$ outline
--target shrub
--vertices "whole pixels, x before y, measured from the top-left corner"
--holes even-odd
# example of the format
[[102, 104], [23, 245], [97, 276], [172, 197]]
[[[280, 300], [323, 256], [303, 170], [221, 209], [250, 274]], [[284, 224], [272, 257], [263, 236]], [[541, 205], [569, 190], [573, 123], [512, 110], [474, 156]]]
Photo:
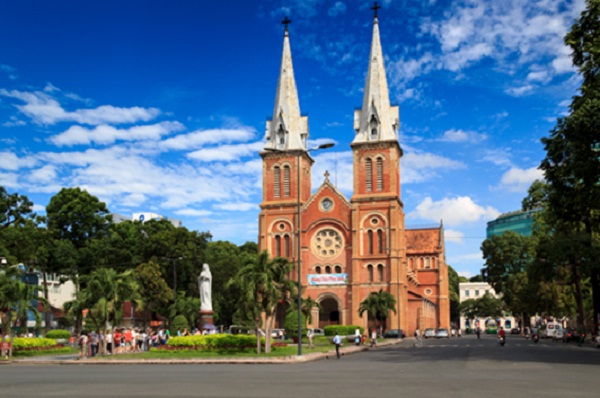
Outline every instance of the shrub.
[[189, 323], [185, 316], [183, 315], [177, 315], [173, 320], [170, 327], [171, 336], [177, 336], [177, 330], [179, 329], [183, 332], [184, 329], [189, 329]]
[[[210, 335], [176, 336], [169, 339], [167, 345], [170, 349], [191, 350], [224, 351], [244, 351], [256, 348], [256, 337], [253, 335], [210, 334]], [[262, 338], [262, 344], [264, 345], [264, 338]]]
[[354, 335], [355, 331], [357, 327], [360, 329], [360, 333], [363, 334], [365, 328], [354, 325], [330, 325], [324, 327], [324, 331], [326, 336], [335, 336], [336, 333], [339, 333], [340, 336]]
[[47, 333], [45, 337], [51, 339], [67, 339], [67, 340], [71, 337], [71, 333], [67, 330], [57, 329], [53, 330], [51, 330]]
[[49, 338], [13, 338], [13, 351], [17, 352], [20, 351], [45, 351], [49, 349], [53, 349], [57, 347], [57, 343], [55, 339]]
[[[287, 333], [290, 337], [298, 337], [298, 311], [292, 310], [286, 315], [285, 322], [285, 329]], [[302, 336], [306, 336], [307, 331], [306, 326], [306, 316], [303, 314], [301, 314], [301, 318], [303, 327], [302, 332]]]

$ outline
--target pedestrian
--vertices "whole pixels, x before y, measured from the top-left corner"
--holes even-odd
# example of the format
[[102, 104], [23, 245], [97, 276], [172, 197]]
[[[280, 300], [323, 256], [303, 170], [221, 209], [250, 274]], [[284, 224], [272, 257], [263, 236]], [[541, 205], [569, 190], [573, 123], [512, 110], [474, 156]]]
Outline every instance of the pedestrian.
[[355, 330], [355, 343], [357, 346], [360, 345], [361, 339], [361, 333], [360, 328], [357, 327]]
[[333, 343], [335, 344], [336, 350], [336, 354], [338, 360], [340, 357], [340, 348], [342, 345], [342, 339], [339, 335], [339, 332], [336, 332], [336, 334], [333, 339]]
[[121, 334], [118, 328], [115, 328], [113, 335], [113, 340], [114, 354], [118, 354], [120, 352], [121, 342]]
[[83, 330], [78, 340], [79, 352], [79, 359], [82, 359], [87, 356], [88, 352], [87, 353], [88, 347], [88, 337], [87, 335]]
[[113, 353], [113, 334], [111, 330], [109, 329], [107, 334], [106, 337], [106, 346], [107, 354], [112, 355]]
[[92, 330], [89, 337], [90, 345], [90, 351], [91, 357], [95, 357], [98, 351], [98, 336], [96, 332]]
[[459, 338], [461, 338], [462, 334], [462, 332], [460, 328], [459, 328], [457, 332], [458, 339]]
[[373, 328], [371, 334], [371, 347], [373, 347], [377, 345], [377, 332], [375, 328]]
[[313, 342], [314, 337], [314, 333], [313, 329], [308, 329], [307, 335], [309, 346], [307, 347], [312, 348], [314, 347]]
[[480, 339], [481, 332], [481, 328], [479, 327], [477, 327], [476, 331], [477, 339]]

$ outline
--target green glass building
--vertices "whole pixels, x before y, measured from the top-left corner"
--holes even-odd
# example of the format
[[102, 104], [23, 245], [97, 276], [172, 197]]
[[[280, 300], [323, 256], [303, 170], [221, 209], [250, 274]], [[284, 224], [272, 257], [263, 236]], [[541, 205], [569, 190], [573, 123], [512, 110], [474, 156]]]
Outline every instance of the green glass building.
[[497, 219], [487, 223], [486, 233], [488, 238], [501, 235], [506, 231], [512, 231], [520, 235], [527, 236], [531, 236], [533, 228], [534, 215], [542, 209], [534, 209], [527, 211], [518, 211], [502, 214]]

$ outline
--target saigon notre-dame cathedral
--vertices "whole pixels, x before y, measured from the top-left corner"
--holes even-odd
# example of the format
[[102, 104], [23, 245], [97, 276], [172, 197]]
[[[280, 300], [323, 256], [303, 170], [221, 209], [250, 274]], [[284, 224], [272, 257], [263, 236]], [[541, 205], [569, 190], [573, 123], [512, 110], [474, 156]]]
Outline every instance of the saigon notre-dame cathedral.
[[[408, 336], [417, 328], [450, 327], [450, 313], [447, 269], [442, 225], [429, 228], [406, 229], [400, 183], [400, 161], [403, 153], [398, 140], [399, 108], [391, 105], [379, 32], [378, 18], [375, 14], [362, 108], [354, 111], [354, 138], [351, 144], [353, 155], [353, 196], [347, 199], [327, 177], [313, 195], [311, 187], [311, 167], [314, 162], [307, 147], [309, 131], [307, 115], [302, 117], [294, 75], [288, 29], [285, 23], [282, 59], [272, 119], [267, 121], [266, 132], [267, 143], [261, 154], [263, 161], [263, 198], [259, 220], [259, 249], [268, 251], [272, 257], [282, 256], [297, 264], [300, 255], [302, 298], [310, 297], [322, 306], [313, 310], [311, 327], [339, 324], [374, 327], [373, 321], [359, 314], [360, 303], [372, 292], [386, 291], [396, 298], [395, 313], [390, 311], [386, 329], [403, 329]], [[295, 281], [298, 274], [293, 270], [291, 277]]]

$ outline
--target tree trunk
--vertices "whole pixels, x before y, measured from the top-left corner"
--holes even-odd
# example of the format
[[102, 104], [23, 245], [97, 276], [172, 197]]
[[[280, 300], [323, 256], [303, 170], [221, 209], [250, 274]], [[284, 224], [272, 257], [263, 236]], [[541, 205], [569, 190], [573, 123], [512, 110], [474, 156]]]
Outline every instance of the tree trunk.
[[45, 324], [44, 329], [44, 334], [47, 334], [50, 329], [50, 321], [51, 307], [49, 299], [49, 295], [47, 283], [47, 276], [46, 272], [42, 272], [43, 280], [43, 290], [44, 298], [46, 302], [44, 305], [44, 320]]
[[580, 267], [575, 263], [572, 267], [573, 275], [573, 280], [575, 287], [575, 296], [577, 308], [578, 315], [577, 316], [577, 321], [578, 327], [584, 327], [584, 322], [585, 316], [583, 298], [582, 290], [581, 281]]

